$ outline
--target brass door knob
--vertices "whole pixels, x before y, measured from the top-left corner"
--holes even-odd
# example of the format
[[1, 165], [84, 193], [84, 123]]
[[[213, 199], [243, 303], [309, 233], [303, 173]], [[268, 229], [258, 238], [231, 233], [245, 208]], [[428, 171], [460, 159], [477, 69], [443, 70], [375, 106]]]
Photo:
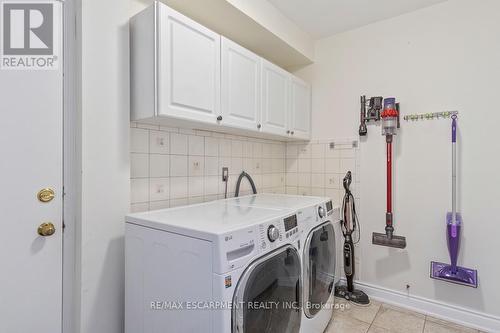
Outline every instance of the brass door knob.
[[42, 189], [38, 192], [37, 197], [40, 202], [44, 202], [45, 203], [49, 202], [53, 200], [55, 196], [55, 193], [53, 189], [49, 188], [45, 188], [43, 189]]
[[48, 223], [42, 223], [38, 228], [38, 234], [45, 237], [50, 236], [54, 234], [56, 230], [54, 225], [50, 222], [46, 222]]

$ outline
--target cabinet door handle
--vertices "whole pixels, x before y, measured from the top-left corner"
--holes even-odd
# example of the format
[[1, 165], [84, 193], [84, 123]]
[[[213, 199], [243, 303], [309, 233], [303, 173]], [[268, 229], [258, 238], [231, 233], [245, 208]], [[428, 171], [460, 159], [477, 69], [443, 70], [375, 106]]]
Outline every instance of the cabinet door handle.
[[220, 114], [217, 118], [217, 121], [222, 121], [222, 119], [223, 119], [221, 115]]

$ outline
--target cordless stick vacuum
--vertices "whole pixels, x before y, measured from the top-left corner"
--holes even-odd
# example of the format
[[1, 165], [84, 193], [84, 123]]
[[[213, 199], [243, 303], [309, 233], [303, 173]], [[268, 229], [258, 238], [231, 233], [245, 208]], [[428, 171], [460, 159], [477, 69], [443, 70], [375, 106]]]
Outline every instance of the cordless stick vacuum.
[[343, 216], [341, 221], [342, 232], [345, 239], [344, 244], [343, 257], [344, 255], [344, 269], [348, 286], [343, 285], [335, 287], [335, 296], [344, 298], [356, 304], [365, 305], [371, 304], [370, 303], [369, 297], [362, 291], [354, 289], [353, 283], [355, 271], [355, 259], [353, 235], [356, 230], [357, 232], [357, 237], [356, 244], [359, 240], [359, 224], [356, 212], [354, 198], [350, 190], [350, 185], [352, 181], [351, 173], [349, 170], [343, 180], [343, 184], [345, 191], [342, 207]]
[[399, 122], [399, 115], [398, 104], [395, 103], [395, 98], [386, 98], [384, 101], [384, 109], [381, 115], [382, 121], [382, 133], [386, 138], [387, 162], [387, 201], [386, 222], [385, 233], [372, 233], [372, 244], [377, 245], [399, 248], [406, 248], [406, 238], [401, 236], [394, 235], [392, 204], [392, 148], [393, 136], [396, 134]]
[[456, 143], [457, 121], [457, 117], [455, 114], [452, 118], [452, 211], [447, 213], [446, 219], [447, 231], [447, 238], [449, 254], [451, 263], [450, 265], [438, 262], [431, 262], [431, 270], [430, 274], [431, 278], [442, 280], [467, 286], [477, 288], [477, 271], [473, 269], [457, 266], [458, 255], [459, 251], [462, 220], [461, 214], [456, 212]]

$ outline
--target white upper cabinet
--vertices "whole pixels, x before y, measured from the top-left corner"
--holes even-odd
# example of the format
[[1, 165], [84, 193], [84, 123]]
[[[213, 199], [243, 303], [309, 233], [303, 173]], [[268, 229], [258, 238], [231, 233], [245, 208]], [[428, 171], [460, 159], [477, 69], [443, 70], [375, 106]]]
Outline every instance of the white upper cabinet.
[[188, 119], [216, 122], [215, 121], [220, 112], [220, 35], [217, 34], [166, 6], [159, 4], [158, 53], [158, 92], [159, 114]]
[[152, 5], [130, 19], [131, 105], [131, 119], [139, 122], [177, 127], [184, 127], [247, 135], [257, 134], [298, 140], [310, 138], [310, 86], [288, 72], [177, 12], [160, 2], [155, 1]]
[[293, 138], [302, 139], [310, 139], [311, 135], [311, 90], [309, 84], [297, 78], [292, 76], [291, 81], [291, 96], [290, 119], [290, 134]]
[[239, 128], [254, 130], [260, 130], [261, 90], [261, 58], [248, 50], [226, 38], [222, 37], [222, 62], [221, 95], [222, 119], [221, 124]]
[[148, 119], [160, 116], [166, 116], [172, 119], [215, 123], [220, 113], [220, 35], [219, 35], [159, 2], [155, 3], [131, 19], [131, 92], [132, 120]]
[[290, 83], [290, 74], [284, 70], [268, 61], [263, 60], [262, 71], [262, 131], [269, 133], [285, 136], [288, 135], [288, 120], [290, 97], [289, 99]]

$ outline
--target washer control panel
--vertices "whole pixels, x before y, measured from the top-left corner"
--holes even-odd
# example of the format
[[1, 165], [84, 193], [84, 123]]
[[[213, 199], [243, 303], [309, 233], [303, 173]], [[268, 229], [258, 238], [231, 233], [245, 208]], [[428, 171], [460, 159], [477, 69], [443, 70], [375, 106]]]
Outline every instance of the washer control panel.
[[279, 238], [280, 234], [279, 229], [275, 226], [273, 225], [269, 225], [267, 233], [269, 241], [272, 242], [276, 241]]
[[288, 243], [293, 241], [299, 237], [298, 225], [297, 220], [297, 215], [293, 214], [284, 218], [277, 219], [273, 221], [259, 225], [259, 230], [260, 246], [259, 246], [261, 250], [267, 250], [271, 248], [275, 248], [280, 246], [284, 243]]

